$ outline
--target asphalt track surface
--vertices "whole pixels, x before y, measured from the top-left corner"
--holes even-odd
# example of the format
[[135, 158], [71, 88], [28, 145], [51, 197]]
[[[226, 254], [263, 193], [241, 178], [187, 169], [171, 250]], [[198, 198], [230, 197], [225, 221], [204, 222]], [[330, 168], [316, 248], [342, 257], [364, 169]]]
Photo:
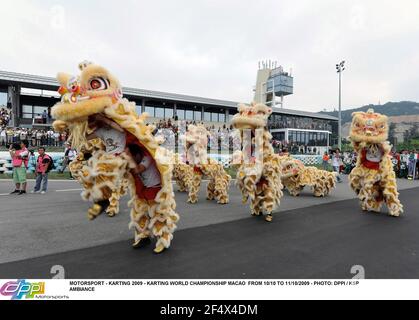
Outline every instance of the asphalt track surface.
[[[419, 278], [419, 190], [417, 182], [400, 181], [401, 199], [405, 207], [405, 214], [397, 219], [384, 214], [363, 213], [346, 183], [341, 183], [332, 195], [324, 199], [313, 198], [308, 190], [297, 198], [284, 196], [280, 210], [275, 214], [273, 223], [267, 223], [260, 217], [250, 217], [248, 207], [240, 204], [240, 196], [235, 187], [231, 186], [231, 203], [225, 206], [206, 201], [202, 190], [199, 205], [185, 204], [186, 194], [175, 193], [181, 220], [170, 249], [159, 255], [152, 254], [153, 244], [140, 249], [131, 249], [132, 233], [127, 230], [128, 216], [126, 207], [122, 207], [121, 214], [113, 219], [103, 216], [92, 222], [88, 222], [84, 214], [89, 204], [80, 201], [78, 186], [75, 182], [51, 182], [51, 189], [47, 195], [27, 195], [22, 198], [5, 195], [0, 197], [0, 278], [8, 279], [21, 278], [30, 279], [51, 278], [51, 266], [58, 265], [64, 266], [66, 278], [77, 279], [105, 278], [122, 279], [140, 278], [145, 279], [189, 278], [194, 279], [259, 279], [266, 278], [323, 279], [352, 278], [351, 268], [356, 265], [364, 266], [366, 278], [394, 279]], [[6, 193], [10, 184], [3, 180], [0, 184], [0, 194]]]

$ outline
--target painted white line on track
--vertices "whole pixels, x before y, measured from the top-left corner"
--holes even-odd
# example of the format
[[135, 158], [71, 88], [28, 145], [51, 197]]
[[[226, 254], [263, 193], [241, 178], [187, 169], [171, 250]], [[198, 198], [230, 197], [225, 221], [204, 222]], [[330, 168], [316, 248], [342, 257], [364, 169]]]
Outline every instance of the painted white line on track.
[[77, 191], [81, 191], [84, 189], [78, 188], [76, 189], [69, 189], [55, 190], [55, 192], [64, 192]]

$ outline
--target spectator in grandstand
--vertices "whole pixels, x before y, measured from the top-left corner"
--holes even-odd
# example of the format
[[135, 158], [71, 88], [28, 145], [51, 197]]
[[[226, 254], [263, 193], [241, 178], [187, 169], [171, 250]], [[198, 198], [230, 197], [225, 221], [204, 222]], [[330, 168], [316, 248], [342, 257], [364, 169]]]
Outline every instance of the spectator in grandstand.
[[5, 127], [4, 127], [0, 129], [0, 145], [2, 146], [6, 146], [7, 142], [7, 132]]
[[53, 135], [53, 139], [54, 143], [53, 145], [57, 147], [58, 146], [60, 145], [60, 138], [61, 136], [59, 132], [54, 132]]
[[45, 148], [43, 147], [39, 147], [38, 149], [38, 153], [39, 155], [37, 159], [36, 166], [35, 175], [36, 173], [36, 183], [34, 189], [31, 193], [38, 193], [45, 194], [47, 190], [48, 182], [48, 173], [51, 167], [52, 161], [53, 161], [51, 157], [45, 153]]
[[20, 133], [20, 129], [18, 128], [14, 130], [13, 133], [13, 143], [18, 143], [19, 141]]
[[46, 145], [51, 146], [53, 145], [54, 138], [53, 140], [54, 131], [50, 128], [46, 133], [46, 137], [47, 141]]
[[19, 138], [20, 140], [18, 141], [26, 141], [28, 136], [28, 133], [26, 129], [25, 128], [21, 128], [21, 130], [19, 132]]
[[9, 149], [10, 155], [12, 159], [13, 171], [13, 178], [15, 185], [15, 190], [10, 194], [20, 194], [18, 195], [26, 194], [27, 181], [26, 180], [26, 171], [28, 166], [29, 158], [29, 152], [27, 148], [27, 141], [23, 141], [19, 144], [15, 143], [11, 145]]
[[42, 130], [38, 130], [36, 133], [36, 146], [38, 147], [42, 145], [43, 136], [43, 132]]
[[31, 132], [31, 136], [30, 134], [31, 140], [31, 146], [36, 146], [36, 138], [37, 130], [34, 130], [34, 128]]
[[6, 108], [1, 108], [0, 113], [0, 127], [3, 126], [7, 126], [9, 124], [10, 118], [10, 111]]
[[6, 131], [7, 139], [7, 144], [9, 145], [13, 143], [13, 136], [14, 132], [12, 128], [8, 128]]

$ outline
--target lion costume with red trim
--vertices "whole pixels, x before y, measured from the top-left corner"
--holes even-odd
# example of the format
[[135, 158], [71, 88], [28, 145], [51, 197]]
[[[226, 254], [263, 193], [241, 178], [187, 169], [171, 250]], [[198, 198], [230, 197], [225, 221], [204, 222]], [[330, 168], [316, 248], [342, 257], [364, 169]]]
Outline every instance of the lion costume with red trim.
[[242, 153], [236, 151], [233, 157], [233, 165], [238, 166], [236, 182], [243, 196], [243, 203], [246, 203], [250, 197], [251, 214], [254, 216], [261, 216], [265, 210], [266, 215], [265, 220], [269, 222], [272, 221], [272, 213], [280, 204], [280, 200], [283, 195], [282, 190], [283, 186], [281, 182], [281, 167], [279, 155], [275, 154], [271, 143], [272, 137], [266, 127], [268, 117], [272, 113], [272, 109], [262, 104], [253, 104], [249, 105], [241, 104], [237, 107], [239, 112], [232, 118], [232, 126], [240, 131], [240, 135], [242, 146]]
[[284, 186], [292, 196], [298, 196], [305, 186], [310, 186], [315, 197], [326, 197], [336, 185], [336, 175], [334, 172], [330, 172], [310, 166], [306, 167], [302, 161], [293, 158], [289, 156], [282, 156], [281, 161], [282, 173], [281, 178]]
[[[81, 72], [76, 78], [68, 74], [60, 73], [57, 77], [61, 86], [59, 91], [62, 96], [61, 102], [55, 105], [52, 110], [52, 114], [55, 119], [54, 126], [56, 130], [69, 130], [71, 143], [79, 152], [77, 159], [71, 164], [70, 168], [73, 174], [83, 186], [82, 197], [94, 203], [88, 211], [88, 219], [95, 219], [104, 209], [101, 203], [108, 200], [109, 204], [106, 210], [109, 216], [113, 216], [119, 212], [119, 198], [129, 190], [131, 195], [129, 203], [131, 210], [131, 218], [130, 227], [135, 229], [134, 247], [138, 247], [154, 236], [157, 240], [154, 251], [158, 254], [170, 246], [179, 216], [175, 211], [176, 205], [171, 181], [172, 177], [172, 154], [167, 150], [159, 146], [159, 142], [152, 134], [154, 127], [146, 125], [147, 114], [136, 115], [135, 104], [122, 97], [121, 87], [117, 79], [104, 68], [98, 65], [85, 62], [79, 65]], [[124, 130], [126, 137], [126, 145], [135, 145], [141, 149], [143, 154], [151, 156], [160, 174], [161, 184], [158, 188], [146, 188], [137, 174], [133, 174], [132, 169], [137, 165], [128, 153], [124, 152], [117, 155], [107, 153], [103, 147], [101, 140], [87, 140], [87, 136], [91, 133], [89, 122], [90, 117], [101, 114]]]
[[352, 171], [349, 176], [350, 184], [351, 188], [356, 192], [360, 201], [362, 210], [369, 211], [379, 212], [384, 203], [388, 206], [389, 214], [393, 216], [399, 216], [403, 211], [403, 207], [399, 200], [396, 179], [390, 155], [391, 147], [388, 141], [388, 118], [384, 115], [375, 112], [371, 108], [367, 112], [354, 112], [350, 132], [350, 138], [353, 146], [358, 155], [356, 167]]

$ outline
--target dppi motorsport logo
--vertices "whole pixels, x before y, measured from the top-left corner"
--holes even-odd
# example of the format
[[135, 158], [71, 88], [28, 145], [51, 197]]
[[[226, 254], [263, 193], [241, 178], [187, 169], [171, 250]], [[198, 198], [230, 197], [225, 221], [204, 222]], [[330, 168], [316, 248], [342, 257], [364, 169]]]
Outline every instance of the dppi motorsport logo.
[[0, 294], [4, 296], [10, 296], [12, 300], [21, 300], [22, 298], [29, 299], [33, 299], [36, 295], [40, 295], [45, 293], [45, 282], [30, 283], [25, 280], [20, 280], [16, 281], [10, 281], [1, 286], [0, 290]]

